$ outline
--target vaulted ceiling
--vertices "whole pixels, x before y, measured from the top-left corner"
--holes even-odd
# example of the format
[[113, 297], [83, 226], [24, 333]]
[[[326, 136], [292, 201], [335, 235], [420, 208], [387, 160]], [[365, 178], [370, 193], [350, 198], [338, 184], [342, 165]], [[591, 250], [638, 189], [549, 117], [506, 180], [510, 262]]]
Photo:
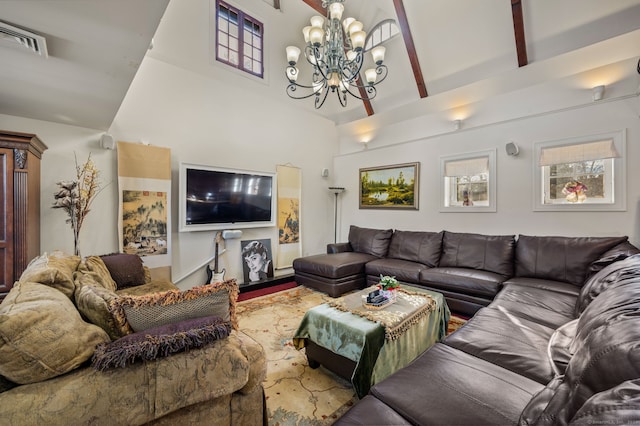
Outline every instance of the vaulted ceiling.
[[[395, 19], [403, 35], [388, 42], [385, 62], [389, 68], [389, 76], [379, 87], [377, 97], [368, 104], [353, 98], [345, 109], [330, 97], [321, 110], [314, 110], [311, 100], [290, 100], [285, 93], [285, 45], [294, 44], [303, 47], [301, 29], [321, 7], [321, 0], [227, 0], [265, 23], [265, 82], [258, 83], [221, 69], [210, 61], [210, 0], [108, 0], [2, 0], [0, 21], [38, 33], [47, 39], [48, 57], [34, 55], [11, 46], [10, 40], [0, 38], [0, 113], [106, 130], [110, 125], [145, 55], [217, 79], [223, 78], [232, 84], [297, 108], [303, 108], [341, 124], [385, 113], [407, 114], [410, 110], [423, 111], [440, 102], [443, 109], [459, 102], [494, 96], [582, 74], [584, 90], [591, 85], [606, 84], [609, 91], [622, 81], [638, 81], [635, 68], [640, 52], [640, 0], [345, 0], [345, 16], [355, 16], [364, 23], [366, 31], [384, 19]], [[153, 37], [154, 50], [147, 50]]]

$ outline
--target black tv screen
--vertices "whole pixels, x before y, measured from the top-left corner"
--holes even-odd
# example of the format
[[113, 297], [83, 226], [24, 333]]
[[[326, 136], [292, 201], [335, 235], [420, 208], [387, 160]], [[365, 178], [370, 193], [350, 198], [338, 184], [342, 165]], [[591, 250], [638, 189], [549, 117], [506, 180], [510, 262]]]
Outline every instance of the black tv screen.
[[230, 227], [247, 227], [274, 226], [274, 201], [273, 197], [274, 187], [274, 174], [215, 168], [184, 164], [181, 168], [181, 177], [184, 181], [181, 185], [180, 207], [183, 214], [180, 225], [180, 230], [193, 230], [222, 229]]

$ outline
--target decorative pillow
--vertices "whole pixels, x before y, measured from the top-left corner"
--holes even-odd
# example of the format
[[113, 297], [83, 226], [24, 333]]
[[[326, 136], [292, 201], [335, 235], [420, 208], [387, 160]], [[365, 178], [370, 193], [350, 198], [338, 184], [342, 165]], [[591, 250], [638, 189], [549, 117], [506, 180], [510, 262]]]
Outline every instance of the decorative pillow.
[[67, 297], [72, 298], [75, 290], [73, 275], [77, 268], [80, 262], [80, 257], [76, 256], [67, 255], [60, 251], [56, 251], [50, 254], [45, 253], [33, 259], [22, 274], [19, 281], [30, 282], [36, 282], [50, 286], [64, 293]]
[[[91, 276], [90, 284], [99, 286], [111, 291], [115, 291], [117, 289], [117, 285], [102, 259], [98, 256], [88, 256], [82, 261], [78, 267], [78, 273]], [[77, 274], [73, 278], [77, 280]]]
[[86, 274], [84, 275], [76, 274], [76, 278], [77, 288], [75, 294], [76, 305], [78, 310], [87, 321], [102, 328], [109, 336], [111, 340], [115, 340], [125, 335], [113, 316], [110, 309], [110, 302], [119, 297], [115, 292], [107, 289], [96, 284], [93, 280], [93, 276]]
[[99, 327], [85, 322], [71, 300], [60, 291], [43, 284], [30, 282], [17, 282], [0, 306], [0, 374], [9, 380], [19, 384], [35, 383], [64, 374], [78, 367], [92, 356], [98, 344], [111, 341], [106, 332]]
[[122, 296], [110, 302], [110, 309], [123, 334], [137, 332], [169, 323], [173, 323], [195, 318], [214, 315], [231, 322], [234, 329], [238, 329], [235, 306], [238, 295], [238, 286], [235, 278], [224, 282], [195, 287], [187, 291], [173, 290], [141, 296]]
[[145, 284], [146, 280], [142, 260], [139, 256], [134, 254], [114, 253], [115, 254], [104, 255], [100, 257], [106, 266], [111, 276], [116, 283], [118, 289]]
[[363, 253], [370, 254], [377, 257], [386, 257], [391, 237], [394, 232], [390, 229], [384, 230], [365, 228], [361, 228], [351, 224], [348, 239], [353, 251]]
[[193, 348], [198, 348], [214, 341], [223, 339], [229, 336], [231, 329], [229, 322], [215, 316], [208, 316], [175, 323], [167, 324], [129, 335], [110, 343], [98, 345], [92, 359], [92, 366], [97, 370], [102, 370], [113, 367], [125, 367], [137, 361], [152, 361], [159, 357], [164, 357]]

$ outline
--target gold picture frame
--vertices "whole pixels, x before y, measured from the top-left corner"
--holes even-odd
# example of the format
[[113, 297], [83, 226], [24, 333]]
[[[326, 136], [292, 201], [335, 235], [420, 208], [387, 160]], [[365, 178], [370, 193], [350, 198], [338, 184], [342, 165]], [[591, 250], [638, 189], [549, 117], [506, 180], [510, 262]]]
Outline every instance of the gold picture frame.
[[384, 209], [419, 210], [419, 162], [413, 162], [386, 166], [363, 168], [359, 170], [360, 183], [359, 188], [359, 209]]

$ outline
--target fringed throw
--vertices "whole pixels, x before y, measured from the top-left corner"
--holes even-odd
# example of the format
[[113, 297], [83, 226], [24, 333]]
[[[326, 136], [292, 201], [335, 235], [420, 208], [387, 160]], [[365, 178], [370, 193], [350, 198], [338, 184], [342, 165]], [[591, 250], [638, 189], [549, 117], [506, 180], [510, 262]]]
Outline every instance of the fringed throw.
[[381, 325], [385, 330], [385, 338], [388, 340], [397, 340], [404, 332], [417, 323], [436, 308], [436, 304], [435, 300], [425, 293], [407, 290], [403, 288], [400, 288], [397, 295], [396, 302], [388, 306], [381, 310], [370, 310], [363, 306], [362, 296], [378, 288], [374, 286], [366, 290], [337, 299], [328, 303], [330, 306], [342, 311], [358, 315]]
[[129, 335], [109, 343], [98, 345], [92, 359], [92, 365], [94, 369], [99, 370], [116, 367], [125, 367], [137, 361], [150, 361], [194, 348], [199, 348], [217, 340], [223, 339], [229, 336], [231, 329], [230, 323], [218, 317], [211, 316], [189, 320], [178, 323], [165, 325]]

